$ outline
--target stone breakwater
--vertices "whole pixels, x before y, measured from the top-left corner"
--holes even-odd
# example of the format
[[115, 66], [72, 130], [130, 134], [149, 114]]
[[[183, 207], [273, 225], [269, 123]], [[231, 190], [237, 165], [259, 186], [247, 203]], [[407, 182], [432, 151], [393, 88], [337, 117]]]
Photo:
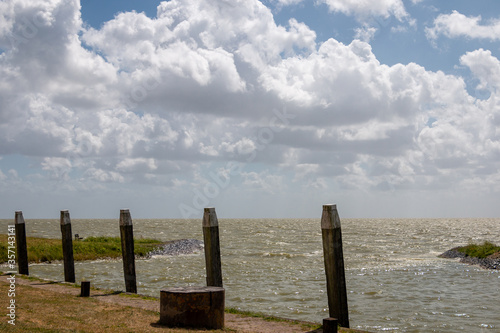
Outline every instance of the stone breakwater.
[[461, 247], [458, 247], [448, 250], [437, 257], [444, 258], [460, 258], [460, 262], [472, 265], [478, 265], [483, 268], [488, 269], [500, 269], [500, 254], [497, 253], [485, 258], [480, 258], [468, 256], [464, 253], [457, 250]]
[[177, 240], [164, 245], [160, 248], [154, 251], [149, 252], [148, 256], [161, 255], [166, 255], [173, 256], [190, 254], [198, 252], [204, 249], [204, 245], [202, 241], [195, 239], [183, 239]]

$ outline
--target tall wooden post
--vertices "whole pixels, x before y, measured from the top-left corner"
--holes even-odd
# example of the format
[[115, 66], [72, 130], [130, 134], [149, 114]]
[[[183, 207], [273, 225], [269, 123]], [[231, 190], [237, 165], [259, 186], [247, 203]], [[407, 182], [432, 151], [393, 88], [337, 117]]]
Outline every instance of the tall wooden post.
[[22, 211], [15, 211], [15, 225], [16, 247], [17, 251], [18, 271], [19, 274], [29, 275], [28, 263], [27, 246], [26, 235], [25, 222], [23, 216]]
[[73, 252], [72, 235], [70, 215], [68, 210], [62, 210], [60, 213], [60, 222], [62, 237], [62, 245], [64, 264], [64, 274], [66, 282], [75, 282], [75, 276], [74, 259]]
[[219, 287], [223, 287], [222, 275], [220, 251], [219, 234], [218, 219], [214, 208], [204, 208], [204, 214], [202, 223], [203, 227], [205, 257], [207, 277], [206, 276], [207, 286]]
[[348, 328], [349, 326], [347, 296], [343, 255], [341, 229], [340, 220], [336, 205], [323, 205], [323, 209], [321, 221], [325, 269], [327, 283], [327, 287], [329, 311], [330, 318], [337, 318], [340, 326]]
[[121, 209], [120, 212], [120, 218], [119, 222], [120, 226], [121, 246], [122, 252], [123, 263], [126, 292], [137, 293], [136, 279], [135, 264], [134, 243], [133, 232], [133, 226], [131, 217], [130, 213], [128, 209]]

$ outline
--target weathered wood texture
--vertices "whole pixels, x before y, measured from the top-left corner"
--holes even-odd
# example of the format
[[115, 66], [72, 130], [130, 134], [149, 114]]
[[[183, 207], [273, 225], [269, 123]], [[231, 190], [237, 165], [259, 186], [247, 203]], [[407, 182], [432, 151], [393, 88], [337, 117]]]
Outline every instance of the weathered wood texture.
[[160, 291], [160, 319], [159, 324], [171, 327], [186, 327], [208, 329], [222, 329], [224, 324], [225, 292], [223, 288], [217, 287], [180, 287], [178, 288], [170, 288]]
[[133, 234], [133, 226], [131, 217], [130, 213], [128, 209], [120, 210], [120, 222], [119, 220], [120, 228], [121, 244], [123, 263], [124, 275], [126, 290], [126, 292], [137, 293], [136, 279], [135, 264], [134, 243]]
[[22, 211], [15, 211], [15, 229], [16, 245], [17, 253], [18, 273], [20, 274], [29, 275], [28, 260], [26, 233], [25, 222], [23, 216]]
[[73, 251], [72, 236], [71, 223], [69, 211], [65, 210], [60, 212], [60, 222], [62, 237], [62, 245], [64, 265], [64, 274], [66, 282], [75, 282], [75, 275], [74, 260]]
[[90, 295], [90, 281], [82, 281], [81, 284], [81, 292], [80, 296], [83, 297], [89, 297]]
[[323, 320], [323, 333], [334, 333], [338, 332], [338, 322], [336, 318], [326, 318], [324, 319]]
[[325, 270], [327, 283], [327, 288], [329, 311], [329, 316], [338, 320], [340, 326], [349, 328], [349, 321], [346, 286], [342, 244], [342, 239], [340, 221], [336, 205], [324, 205], [321, 221], [323, 245]]
[[205, 208], [202, 225], [203, 225], [204, 242], [205, 257], [207, 277], [206, 276], [207, 286], [222, 287], [223, 283], [221, 264], [221, 259], [219, 237], [219, 229], [217, 216], [214, 208]]

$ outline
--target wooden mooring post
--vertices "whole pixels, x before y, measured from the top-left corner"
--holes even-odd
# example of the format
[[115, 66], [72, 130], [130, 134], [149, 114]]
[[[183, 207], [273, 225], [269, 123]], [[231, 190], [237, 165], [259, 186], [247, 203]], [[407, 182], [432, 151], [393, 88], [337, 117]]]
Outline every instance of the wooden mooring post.
[[25, 223], [22, 211], [15, 211], [15, 226], [16, 248], [17, 250], [18, 274], [29, 275], [28, 260], [27, 248], [26, 233]]
[[206, 276], [207, 286], [219, 287], [223, 287], [220, 250], [218, 221], [215, 208], [204, 208], [204, 214], [202, 223], [204, 238], [204, 246], [207, 278]]
[[323, 209], [321, 221], [322, 234], [324, 257], [325, 270], [327, 283], [327, 288], [329, 312], [329, 317], [337, 319], [341, 327], [349, 328], [348, 308], [343, 255], [341, 229], [340, 220], [336, 205], [328, 204], [330, 205], [323, 205]]
[[74, 259], [73, 252], [72, 235], [70, 215], [68, 210], [62, 210], [60, 213], [60, 222], [62, 237], [62, 245], [64, 265], [64, 274], [66, 282], [75, 282], [75, 276]]
[[119, 222], [120, 226], [121, 246], [122, 252], [123, 263], [126, 292], [137, 293], [136, 279], [134, 246], [133, 229], [132, 219], [130, 213], [128, 209], [121, 209], [120, 212], [120, 218]]

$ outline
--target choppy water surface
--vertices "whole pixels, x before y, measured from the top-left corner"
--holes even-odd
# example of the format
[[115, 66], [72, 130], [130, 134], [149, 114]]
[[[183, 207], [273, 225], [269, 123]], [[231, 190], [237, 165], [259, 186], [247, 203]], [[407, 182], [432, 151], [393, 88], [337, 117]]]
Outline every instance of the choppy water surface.
[[[500, 332], [500, 275], [498, 271], [491, 271], [459, 263], [453, 260], [437, 258], [437, 255], [452, 247], [487, 240], [500, 243], [500, 219], [342, 219], [342, 227], [350, 319], [351, 327], [373, 331], [418, 332]], [[328, 317], [320, 223], [319, 219], [219, 219], [226, 306], [302, 320], [321, 322], [323, 318]], [[205, 285], [204, 254], [200, 253], [174, 257], [162, 256], [136, 261], [138, 292], [158, 296], [160, 289], [174, 286]], [[134, 236], [170, 240], [188, 238], [203, 239], [201, 220], [134, 220]], [[124, 284], [121, 261], [76, 262], [76, 280], [89, 279], [94, 286], [118, 290], [124, 290]], [[82, 236], [119, 236], [118, 220], [72, 220], [72, 230]], [[27, 235], [60, 238], [59, 220], [27, 220]], [[30, 265], [30, 275], [51, 279], [64, 280], [62, 263], [47, 264]], [[6, 233], [6, 225], [14, 221], [2, 220], [0, 233]]]

